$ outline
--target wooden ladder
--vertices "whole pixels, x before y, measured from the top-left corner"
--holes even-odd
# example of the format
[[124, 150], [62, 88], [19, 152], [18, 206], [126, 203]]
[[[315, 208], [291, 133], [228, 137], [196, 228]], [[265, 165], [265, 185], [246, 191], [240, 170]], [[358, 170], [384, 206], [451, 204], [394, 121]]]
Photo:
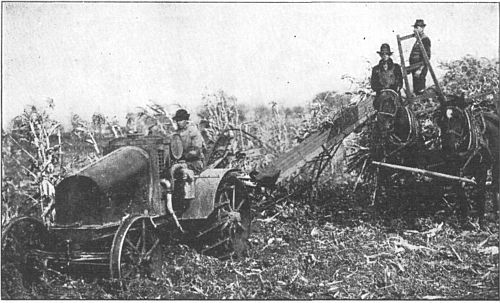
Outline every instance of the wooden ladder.
[[[446, 101], [446, 99], [436, 77], [424, 47], [419, 33], [415, 31], [414, 33], [409, 35], [403, 36], [397, 35], [398, 48], [400, 53], [401, 65], [406, 91], [408, 95], [407, 97], [409, 101], [413, 102], [419, 100], [435, 97], [437, 96], [432, 92], [427, 92], [420, 96], [416, 96], [410, 87], [408, 79], [408, 74], [424, 65], [427, 66], [432, 78], [437, 91], [437, 95], [441, 98], [442, 101]], [[420, 62], [407, 66], [406, 65], [401, 42], [412, 38], [416, 38], [418, 45], [422, 51], [424, 61]]]

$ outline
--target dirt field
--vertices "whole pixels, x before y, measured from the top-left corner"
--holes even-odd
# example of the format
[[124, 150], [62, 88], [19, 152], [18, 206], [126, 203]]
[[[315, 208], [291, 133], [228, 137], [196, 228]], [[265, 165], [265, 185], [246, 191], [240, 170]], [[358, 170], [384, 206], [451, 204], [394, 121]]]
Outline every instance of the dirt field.
[[309, 205], [299, 201], [284, 201], [271, 210], [255, 215], [251, 240], [252, 247], [247, 258], [236, 260], [221, 261], [215, 258], [198, 254], [187, 246], [179, 245], [164, 246], [160, 275], [156, 280], [138, 279], [128, 282], [123, 289], [104, 279], [86, 278], [49, 273], [39, 281], [24, 288], [15, 272], [2, 267], [2, 298], [21, 299], [450, 299], [491, 300], [499, 298], [498, 240], [498, 225], [490, 215], [487, 230], [480, 230], [473, 224], [467, 229], [458, 226], [453, 215], [440, 222], [432, 215], [419, 217], [411, 230], [403, 219], [391, 219], [377, 213], [368, 204], [367, 195], [362, 193], [353, 194], [349, 186], [339, 186], [331, 190], [331, 199]]

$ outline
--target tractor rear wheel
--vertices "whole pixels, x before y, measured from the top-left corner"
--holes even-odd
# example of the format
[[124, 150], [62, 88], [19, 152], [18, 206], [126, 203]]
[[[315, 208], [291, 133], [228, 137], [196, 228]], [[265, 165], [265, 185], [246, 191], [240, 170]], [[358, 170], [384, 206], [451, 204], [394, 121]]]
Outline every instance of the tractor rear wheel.
[[219, 257], [223, 259], [231, 257], [241, 257], [246, 253], [249, 247], [248, 240], [250, 234], [251, 224], [251, 215], [250, 204], [247, 190], [245, 185], [238, 179], [234, 173], [230, 173], [223, 178], [220, 183], [215, 198], [214, 212], [208, 218], [209, 224], [207, 229], [199, 234], [199, 238], [202, 238], [204, 244], [201, 251], [202, 253]]

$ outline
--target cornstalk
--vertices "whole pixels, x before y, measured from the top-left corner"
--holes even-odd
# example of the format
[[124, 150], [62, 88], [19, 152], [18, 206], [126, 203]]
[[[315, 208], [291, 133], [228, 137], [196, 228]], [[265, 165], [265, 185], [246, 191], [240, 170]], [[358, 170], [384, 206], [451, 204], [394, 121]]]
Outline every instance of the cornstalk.
[[58, 130], [58, 137], [59, 153], [59, 159], [60, 167], [60, 171], [62, 171], [63, 165], [63, 157], [62, 146], [61, 133], [59, 128]]
[[40, 125], [40, 127], [43, 131], [45, 138], [46, 143], [45, 146], [50, 147], [49, 135], [48, 135], [46, 130], [44, 126], [43, 128], [43, 125]]
[[46, 158], [46, 147], [45, 143], [43, 139], [43, 137], [45, 134], [42, 127], [42, 123], [38, 124], [39, 133], [40, 137], [40, 147], [39, 147], [41, 151], [42, 157], [42, 163], [45, 163], [47, 159]]
[[118, 138], [118, 134], [116, 130], [114, 125], [110, 125], [110, 127], [112, 131], [115, 138]]
[[233, 104], [232, 105], [234, 110], [235, 118], [235, 122], [234, 120], [235, 125], [238, 125], [239, 123], [239, 114], [237, 108], [236, 100], [233, 100]]
[[215, 125], [217, 129], [220, 129], [219, 120], [219, 116], [217, 112], [217, 108], [213, 109], [210, 100], [207, 107], [209, 111], [211, 116], [214, 117], [215, 117], [216, 122]]
[[225, 115], [223, 116], [225, 119], [225, 124], [229, 123], [228, 110], [227, 112], [226, 106], [227, 108], [227, 103], [225, 98], [223, 94], [221, 92], [220, 97], [221, 101], [221, 112]]
[[96, 152], [99, 157], [101, 155], [100, 150], [94, 137], [92, 133], [90, 132], [89, 131], [89, 136], [91, 139], [94, 149]]
[[26, 154], [33, 160], [36, 162], [37, 160], [34, 156], [23, 148], [17, 141], [18, 140], [15, 140], [10, 134], [8, 135], [11, 140]]
[[41, 154], [40, 148], [39, 139], [35, 130], [35, 128], [32, 121], [30, 119], [29, 121], [30, 129], [34, 139], [32, 140], [34, 141], [33, 143], [36, 147], [37, 148], [37, 152], [39, 159], [43, 159], [42, 152]]
[[37, 179], [38, 177], [37, 175], [23, 165], [16, 159], [14, 159], [18, 165], [33, 177], [33, 178]]
[[240, 137], [241, 147], [243, 149], [245, 149], [246, 148], [243, 136], [242, 128], [243, 124], [240, 124], [239, 127], [240, 132], [239, 130]]

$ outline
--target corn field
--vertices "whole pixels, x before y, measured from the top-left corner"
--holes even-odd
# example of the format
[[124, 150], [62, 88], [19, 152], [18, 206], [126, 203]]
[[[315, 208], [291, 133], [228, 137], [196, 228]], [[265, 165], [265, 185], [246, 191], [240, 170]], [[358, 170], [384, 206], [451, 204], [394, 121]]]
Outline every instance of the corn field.
[[[498, 222], [491, 217], [486, 231], [473, 224], [472, 230], [463, 230], [458, 224], [452, 205], [427, 204], [420, 200], [418, 221], [411, 225], [401, 217], [387, 215], [371, 207], [372, 184], [359, 182], [358, 171], [347, 172], [349, 156], [369, 147], [370, 131], [368, 125], [358, 133], [351, 134], [340, 144], [331, 149], [328, 162], [316, 180], [318, 157], [296, 171], [292, 178], [263, 194], [265, 199], [257, 200], [252, 210], [254, 215], [249, 256], [238, 260], [223, 261], [203, 255], [184, 245], [171, 245], [164, 248], [160, 279], [133, 279], [119, 291], [111, 281], [77, 277], [51, 272], [44, 274], [39, 282], [24, 286], [17, 273], [2, 265], [2, 299], [155, 299], [239, 299], [348, 299], [445, 299], [498, 300]], [[15, 216], [29, 215], [41, 218], [49, 227], [53, 220], [54, 189], [60, 180], [101, 157], [108, 141], [118, 137], [149, 135], [168, 136], [177, 128], [171, 117], [181, 105], [173, 107], [157, 103], [148, 104], [128, 114], [123, 125], [115, 118], [96, 113], [88, 120], [76, 115], [71, 118], [71, 129], [66, 129], [51, 117], [56, 102], [49, 99], [44, 106], [30, 106], [14, 119], [7, 130], [2, 130], [2, 228]], [[302, 105], [291, 108], [272, 100], [263, 100], [263, 104], [251, 107], [240, 103], [237, 98], [222, 90], [202, 96], [199, 110], [191, 113], [205, 140], [206, 167], [237, 167], [249, 173], [267, 168], [282, 154], [297, 146], [311, 135], [331, 126], [342, 112], [367, 92], [368, 78], [360, 80], [345, 76], [352, 84], [352, 92], [340, 93], [332, 90], [318, 93]], [[464, 92], [476, 97], [478, 107], [495, 109], [495, 100], [490, 97], [491, 91], [498, 94], [498, 62], [466, 58], [443, 64], [447, 71], [442, 81], [447, 92]], [[432, 109], [437, 105], [429, 102], [414, 105], [429, 146], [433, 144], [438, 133], [433, 122]], [[400, 205], [403, 195], [395, 195], [389, 203]], [[426, 199], [430, 188], [421, 188], [422, 200]], [[271, 197], [271, 203], [261, 202]]]

